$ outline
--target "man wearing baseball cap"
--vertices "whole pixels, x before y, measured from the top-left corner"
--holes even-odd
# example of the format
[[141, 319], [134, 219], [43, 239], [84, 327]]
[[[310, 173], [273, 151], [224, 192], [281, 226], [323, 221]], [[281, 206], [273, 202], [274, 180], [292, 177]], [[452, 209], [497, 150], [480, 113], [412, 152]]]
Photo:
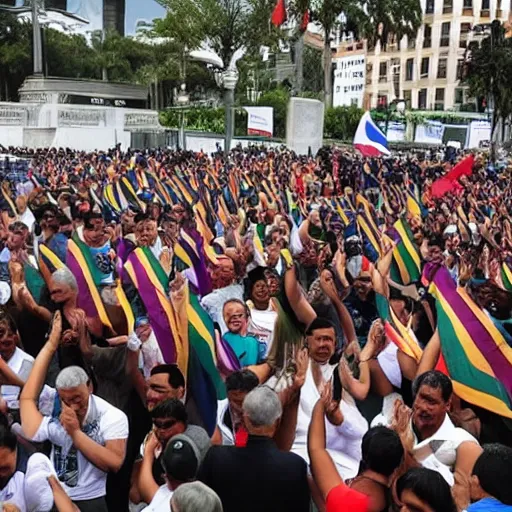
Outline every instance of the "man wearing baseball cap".
[[189, 425], [185, 432], [172, 436], [165, 449], [161, 461], [165, 474], [166, 483], [158, 488], [153, 480], [148, 487], [147, 482], [139, 481], [140, 487], [146, 485], [145, 494], [152, 497], [150, 504], [142, 512], [169, 512], [170, 500], [174, 490], [181, 484], [195, 480], [199, 468], [210, 446], [210, 439], [206, 431], [201, 427]]

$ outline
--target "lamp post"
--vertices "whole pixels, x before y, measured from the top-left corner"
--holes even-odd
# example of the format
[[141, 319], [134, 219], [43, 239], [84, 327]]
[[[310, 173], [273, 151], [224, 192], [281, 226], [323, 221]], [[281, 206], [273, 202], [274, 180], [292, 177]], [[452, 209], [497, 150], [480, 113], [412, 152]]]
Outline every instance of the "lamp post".
[[39, 7], [39, 0], [32, 0], [32, 14], [33, 36], [33, 73], [35, 76], [39, 76], [43, 75], [42, 41], [38, 15]]
[[180, 87], [180, 91], [178, 92], [177, 101], [178, 106], [180, 109], [180, 126], [178, 136], [178, 149], [186, 150], [186, 138], [185, 134], [186, 114], [186, 110], [189, 103], [190, 99], [189, 95], [186, 90], [186, 84], [182, 83]]
[[385, 133], [387, 136], [389, 123], [393, 111], [395, 111], [402, 114], [405, 110], [406, 106], [406, 103], [404, 99], [400, 99], [396, 98], [387, 106], [386, 111]]
[[234, 68], [231, 67], [226, 70], [218, 73], [218, 79], [217, 80], [219, 84], [224, 90], [225, 120], [225, 130], [224, 153], [226, 157], [230, 150], [231, 142], [233, 138], [234, 130], [234, 112], [233, 108], [234, 102], [234, 93], [239, 77], [238, 71]]

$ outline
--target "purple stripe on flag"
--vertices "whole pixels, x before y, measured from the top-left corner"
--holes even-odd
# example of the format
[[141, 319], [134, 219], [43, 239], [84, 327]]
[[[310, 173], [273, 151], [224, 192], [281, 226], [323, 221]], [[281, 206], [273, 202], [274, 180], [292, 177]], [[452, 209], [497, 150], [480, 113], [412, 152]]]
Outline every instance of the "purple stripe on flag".
[[177, 358], [176, 349], [171, 326], [169, 319], [165, 311], [160, 302], [158, 294], [162, 292], [157, 290], [149, 279], [146, 268], [138, 258], [134, 251], [129, 257], [135, 273], [138, 285], [138, 292], [145, 307], [149, 320], [151, 326], [157, 340], [165, 362], [169, 364], [176, 363]]
[[457, 287], [446, 268], [442, 267], [437, 272], [434, 279], [434, 283], [442, 295], [449, 304], [468, 332], [475, 344], [481, 352], [491, 367], [496, 377], [503, 385], [506, 389], [508, 394], [512, 399], [512, 372], [511, 364], [500, 350], [497, 344], [497, 340], [494, 340], [483, 324], [478, 319], [471, 310], [465, 300], [457, 292]]
[[66, 265], [75, 277], [78, 285], [78, 291], [77, 304], [79, 308], [83, 309], [88, 317], [98, 317], [99, 315], [84, 274], [81, 266], [72, 253], [68, 250], [66, 258]]

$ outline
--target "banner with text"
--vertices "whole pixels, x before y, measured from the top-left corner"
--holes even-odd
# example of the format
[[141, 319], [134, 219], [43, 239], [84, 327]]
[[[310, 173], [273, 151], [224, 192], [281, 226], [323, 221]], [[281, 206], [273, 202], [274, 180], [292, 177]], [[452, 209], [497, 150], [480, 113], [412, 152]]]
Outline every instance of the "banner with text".
[[247, 131], [248, 135], [256, 135], [268, 137], [272, 137], [273, 133], [273, 107], [242, 107], [248, 112]]

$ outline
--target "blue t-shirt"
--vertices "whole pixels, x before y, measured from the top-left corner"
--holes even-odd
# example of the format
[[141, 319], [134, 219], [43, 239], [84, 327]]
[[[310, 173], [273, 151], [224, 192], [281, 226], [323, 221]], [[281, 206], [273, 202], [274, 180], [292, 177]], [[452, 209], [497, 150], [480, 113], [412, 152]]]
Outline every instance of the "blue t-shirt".
[[258, 364], [264, 360], [265, 347], [253, 336], [243, 336], [239, 334], [235, 334], [230, 332], [226, 332], [223, 337], [229, 344], [238, 358], [242, 367]]
[[492, 498], [484, 498], [472, 504], [467, 508], [467, 512], [512, 512], [512, 505], [508, 505], [504, 504], [496, 499]]

